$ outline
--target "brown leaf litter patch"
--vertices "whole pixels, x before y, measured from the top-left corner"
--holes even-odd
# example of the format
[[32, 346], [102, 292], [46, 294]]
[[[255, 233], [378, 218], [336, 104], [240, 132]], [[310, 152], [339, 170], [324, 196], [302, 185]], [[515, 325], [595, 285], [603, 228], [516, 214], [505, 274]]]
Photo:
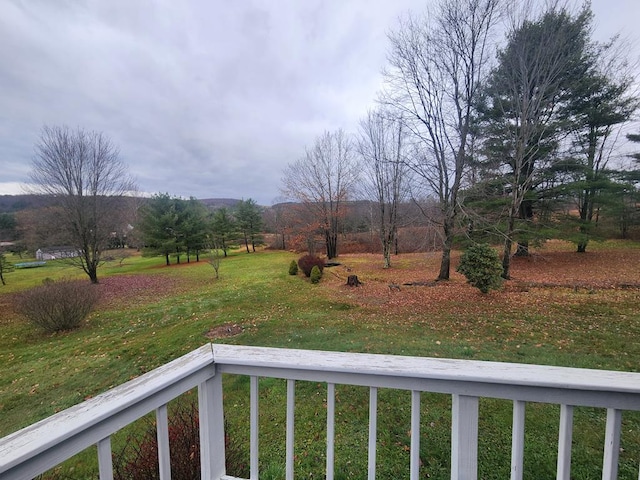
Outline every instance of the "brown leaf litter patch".
[[[625, 248], [608, 250], [596, 250], [583, 254], [551, 248], [537, 250], [528, 258], [513, 258], [511, 274], [512, 279], [505, 282], [501, 291], [483, 294], [468, 284], [463, 276], [455, 271], [459, 260], [459, 252], [453, 252], [452, 259], [451, 277], [449, 281], [433, 282], [439, 268], [440, 254], [405, 254], [399, 257], [392, 257], [392, 269], [382, 269], [382, 255], [341, 255], [342, 266], [331, 268], [331, 274], [324, 276], [323, 283], [328, 286], [335, 300], [351, 302], [362, 307], [382, 308], [386, 313], [425, 314], [443, 311], [462, 314], [472, 312], [480, 314], [487, 310], [503, 309], [508, 310], [521, 309], [527, 304], [532, 312], [546, 312], [554, 303], [567, 301], [568, 294], [574, 302], [584, 302], [584, 294], [607, 290], [614, 290], [634, 295], [640, 290], [640, 277], [637, 267], [640, 263], [640, 249]], [[356, 274], [363, 285], [356, 287], [346, 286], [347, 275]]]
[[154, 275], [118, 275], [110, 277], [101, 278], [98, 286], [101, 290], [102, 297], [101, 302], [103, 305], [111, 307], [121, 305], [133, 302], [137, 304], [151, 302], [171, 292], [175, 291], [177, 283], [175, 279], [166, 276]]

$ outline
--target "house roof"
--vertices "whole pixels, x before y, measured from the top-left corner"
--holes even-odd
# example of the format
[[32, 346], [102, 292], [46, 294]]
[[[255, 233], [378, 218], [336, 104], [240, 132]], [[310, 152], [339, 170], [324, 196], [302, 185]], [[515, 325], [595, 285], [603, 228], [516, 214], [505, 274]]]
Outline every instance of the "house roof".
[[46, 247], [38, 249], [40, 252], [45, 253], [68, 252], [74, 252], [78, 250], [77, 248], [70, 246], [56, 246], [52, 247]]

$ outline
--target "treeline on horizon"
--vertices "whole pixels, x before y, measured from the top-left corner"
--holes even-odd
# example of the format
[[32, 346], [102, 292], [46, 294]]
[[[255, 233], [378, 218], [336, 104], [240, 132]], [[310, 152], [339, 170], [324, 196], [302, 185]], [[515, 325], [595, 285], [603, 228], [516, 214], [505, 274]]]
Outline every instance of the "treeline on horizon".
[[[452, 248], [484, 242], [502, 247], [503, 277], [508, 279], [511, 255], [528, 255], [530, 248], [554, 237], [574, 242], [577, 252], [585, 252], [590, 240], [606, 238], [637, 238], [640, 221], [640, 153], [619, 153], [621, 140], [640, 151], [640, 133], [627, 133], [640, 107], [634, 63], [630, 60], [628, 46], [616, 36], [605, 43], [593, 40], [593, 15], [588, 2], [578, 7], [562, 2], [509, 4], [501, 0], [441, 0], [422, 15], [408, 14], [389, 34], [388, 61], [377, 103], [362, 119], [356, 132], [321, 131], [312, 145], [284, 169], [280, 189], [287, 202], [263, 208], [251, 199], [218, 206], [159, 193], [148, 199], [128, 197], [101, 206], [95, 224], [110, 216], [108, 234], [93, 242], [93, 264], [99, 261], [100, 247], [129, 245], [166, 258], [197, 257], [202, 249], [224, 250], [240, 241], [249, 253], [264, 241], [277, 248], [323, 252], [329, 260], [347, 251], [381, 251], [385, 268], [391, 265], [391, 254], [408, 251], [442, 250], [439, 280], [449, 279]], [[18, 237], [25, 248], [64, 243], [64, 233], [56, 225], [56, 204], [1, 215], [0, 235]], [[60, 192], [59, 185], [51, 185], [51, 165], [61, 165], [52, 147], [63, 141], [94, 141], [96, 147], [105, 144], [110, 161], [122, 168], [112, 147], [98, 132], [72, 132], [56, 127], [43, 129], [40, 163], [35, 170], [40, 185]], [[66, 210], [80, 216], [94, 199], [80, 206], [72, 189], [66, 189]]]

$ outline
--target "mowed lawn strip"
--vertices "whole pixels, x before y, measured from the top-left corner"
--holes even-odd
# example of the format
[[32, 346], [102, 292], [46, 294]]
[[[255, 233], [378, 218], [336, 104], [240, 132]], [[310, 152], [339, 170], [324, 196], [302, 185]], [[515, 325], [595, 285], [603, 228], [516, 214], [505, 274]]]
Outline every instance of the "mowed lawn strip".
[[[6, 290], [0, 290], [0, 435], [4, 435], [150, 370], [209, 341], [255, 345], [505, 361], [640, 371], [640, 290], [637, 270], [640, 254], [637, 244], [614, 242], [594, 245], [590, 253], [579, 255], [569, 251], [566, 244], [553, 242], [529, 259], [516, 259], [511, 280], [502, 291], [484, 295], [466, 284], [463, 277], [455, 273], [450, 282], [432, 284], [438, 264], [438, 254], [410, 254], [392, 258], [392, 269], [383, 270], [381, 255], [345, 255], [338, 258], [343, 265], [327, 268], [319, 286], [288, 274], [288, 263], [298, 255], [282, 252], [236, 253], [223, 260], [218, 281], [207, 261], [165, 267], [161, 258], [130, 257], [121, 262], [108, 262], [102, 270], [103, 302], [84, 327], [74, 332], [45, 335], [34, 330], [12, 310], [11, 296], [48, 278], [67, 277], [75, 272], [61, 265], [10, 273]], [[366, 417], [368, 391], [354, 387], [338, 388], [339, 412], [344, 421], [337, 424], [337, 467], [347, 477], [352, 468], [366, 472], [366, 455], [356, 454], [366, 446]], [[507, 469], [510, 440], [510, 404], [487, 399], [481, 402], [481, 470], [483, 478], [502, 478]], [[299, 396], [320, 401], [298, 405], [297, 473], [317, 472], [323, 452], [325, 386], [301, 384]], [[408, 405], [402, 392], [381, 392], [379, 452], [388, 474], [403, 466], [408, 454]], [[433, 478], [445, 478], [448, 470], [449, 397], [424, 394], [423, 409], [423, 469]], [[527, 420], [542, 423], [542, 430], [527, 430], [526, 466], [541, 475], [553, 468], [558, 419], [555, 405], [529, 407]], [[281, 423], [274, 420], [284, 415], [281, 399], [284, 387], [279, 381], [261, 380], [261, 427], [275, 447], [261, 447], [261, 461], [277, 479], [283, 463], [278, 440], [283, 434]], [[574, 454], [589, 466], [578, 478], [594, 478], [600, 459], [603, 413], [581, 408], [577, 411], [575, 438], [586, 439], [586, 445]], [[228, 378], [226, 400], [231, 431], [244, 442], [246, 435], [246, 380]], [[637, 415], [625, 416], [621, 473], [634, 470], [640, 455]], [[353, 289], [345, 285], [348, 274], [357, 274], [364, 285]], [[232, 331], [234, 336], [219, 336], [223, 331]]]

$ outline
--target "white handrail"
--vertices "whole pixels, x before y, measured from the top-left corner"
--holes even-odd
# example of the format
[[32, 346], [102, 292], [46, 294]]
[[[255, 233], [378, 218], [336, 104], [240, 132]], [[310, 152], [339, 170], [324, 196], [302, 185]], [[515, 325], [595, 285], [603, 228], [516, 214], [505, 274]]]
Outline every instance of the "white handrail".
[[215, 374], [211, 344], [198, 349], [133, 380], [0, 439], [0, 477], [11, 479], [29, 479], [52, 468], [88, 447], [106, 439], [113, 433], [210, 378]]
[[[100, 444], [99, 456], [104, 465], [104, 478], [110, 478], [110, 435], [155, 409], [164, 423], [165, 406], [170, 400], [197, 386], [199, 390], [203, 478], [213, 480], [226, 478], [224, 467], [224, 431], [221, 372], [252, 376], [252, 409], [257, 409], [258, 376], [288, 379], [288, 433], [287, 455], [292, 455], [293, 431], [294, 382], [298, 380], [328, 383], [328, 407], [333, 408], [333, 389], [336, 384], [368, 386], [372, 392], [381, 387], [412, 391], [412, 415], [411, 478], [417, 478], [418, 450], [419, 433], [420, 392], [446, 393], [453, 396], [452, 469], [474, 479], [477, 466], [477, 445], [478, 397], [510, 399], [514, 401], [514, 416], [512, 456], [512, 479], [522, 478], [524, 430], [524, 409], [527, 402], [557, 403], [562, 409], [559, 444], [558, 478], [568, 478], [571, 452], [571, 406], [589, 406], [607, 408], [608, 416], [603, 470], [604, 478], [616, 478], [621, 410], [640, 410], [640, 373], [606, 371], [521, 364], [398, 356], [224, 345], [206, 345], [178, 359], [94, 398], [0, 439], [0, 478], [5, 479], [29, 479], [55, 466], [91, 445]], [[333, 459], [333, 417], [327, 415], [327, 459]], [[258, 435], [256, 410], [250, 416], [252, 437]], [[251, 457], [252, 478], [257, 478], [257, 458]], [[252, 455], [257, 455], [258, 441], [253, 437], [250, 442]], [[375, 459], [375, 445], [370, 444], [370, 457]], [[287, 477], [294, 478], [292, 467], [287, 466]], [[328, 477], [332, 477], [333, 465], [327, 465]], [[164, 472], [168, 467], [166, 458], [161, 458]], [[375, 465], [369, 464], [369, 472], [375, 472]], [[372, 415], [372, 431], [375, 432], [375, 419]]]

